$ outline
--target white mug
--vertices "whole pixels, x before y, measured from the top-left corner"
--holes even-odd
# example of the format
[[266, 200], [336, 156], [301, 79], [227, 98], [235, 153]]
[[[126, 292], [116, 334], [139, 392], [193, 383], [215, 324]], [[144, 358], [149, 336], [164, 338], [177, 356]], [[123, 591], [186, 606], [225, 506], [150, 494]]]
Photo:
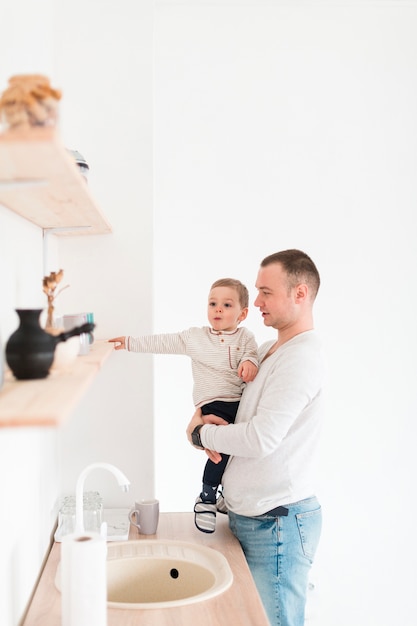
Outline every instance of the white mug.
[[129, 513], [129, 519], [132, 524], [137, 527], [141, 534], [152, 535], [156, 533], [159, 519], [159, 501], [155, 499], [148, 500], [143, 500], [136, 502], [134, 508]]
[[[80, 313], [78, 314], [69, 314], [63, 315], [62, 319], [65, 332], [71, 330], [75, 327], [80, 326], [84, 324], [88, 321], [88, 313]], [[78, 355], [85, 355], [89, 353], [90, 349], [90, 341], [88, 333], [81, 333], [78, 338], [79, 344], [79, 348]]]

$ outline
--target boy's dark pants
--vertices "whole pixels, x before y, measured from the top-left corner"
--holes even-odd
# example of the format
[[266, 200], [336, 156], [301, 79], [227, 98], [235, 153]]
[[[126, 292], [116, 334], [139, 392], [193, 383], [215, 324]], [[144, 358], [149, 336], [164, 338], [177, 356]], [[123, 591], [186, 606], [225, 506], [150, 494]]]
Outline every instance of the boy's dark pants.
[[[224, 419], [229, 423], [233, 423], [235, 419], [239, 403], [238, 401], [234, 402], [214, 401], [201, 407], [203, 415], [213, 414]], [[203, 483], [216, 488], [221, 482], [222, 476], [230, 455], [221, 454], [222, 458], [220, 462], [216, 464], [210, 460], [207, 461], [205, 467], [203, 475]]]

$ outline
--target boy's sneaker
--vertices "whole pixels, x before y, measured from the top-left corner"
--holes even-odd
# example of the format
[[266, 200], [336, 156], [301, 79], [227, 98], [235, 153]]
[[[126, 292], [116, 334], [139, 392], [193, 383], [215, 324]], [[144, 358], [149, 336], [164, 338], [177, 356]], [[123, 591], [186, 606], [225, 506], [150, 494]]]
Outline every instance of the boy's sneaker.
[[196, 500], [194, 507], [195, 517], [195, 524], [198, 529], [203, 532], [208, 533], [212, 533], [215, 531], [216, 523], [216, 503], [208, 502], [204, 502], [199, 495], [199, 497]]
[[216, 502], [216, 507], [218, 512], [224, 514], [228, 514], [228, 510], [226, 505], [222, 491], [219, 491], [218, 496]]

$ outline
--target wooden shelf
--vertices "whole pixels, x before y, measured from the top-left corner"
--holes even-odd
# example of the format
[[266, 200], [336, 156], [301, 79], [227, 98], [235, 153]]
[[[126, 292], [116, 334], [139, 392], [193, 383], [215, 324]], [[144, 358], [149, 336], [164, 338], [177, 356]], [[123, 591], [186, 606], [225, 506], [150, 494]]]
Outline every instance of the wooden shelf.
[[67, 371], [51, 371], [48, 377], [44, 379], [25, 381], [17, 381], [8, 369], [5, 376], [5, 382], [0, 392], [0, 427], [45, 426], [56, 426], [63, 422], [90, 385], [105, 361], [114, 349], [113, 344], [106, 341], [96, 341], [91, 347], [90, 354], [83, 356], [78, 356]]
[[112, 229], [89, 193], [88, 184], [81, 174], [75, 162], [62, 144], [54, 129], [46, 128], [34, 128], [29, 131], [8, 131], [0, 134], [0, 203], [43, 229], [55, 228], [66, 229], [56, 233], [63, 235], [89, 235], [110, 233]]

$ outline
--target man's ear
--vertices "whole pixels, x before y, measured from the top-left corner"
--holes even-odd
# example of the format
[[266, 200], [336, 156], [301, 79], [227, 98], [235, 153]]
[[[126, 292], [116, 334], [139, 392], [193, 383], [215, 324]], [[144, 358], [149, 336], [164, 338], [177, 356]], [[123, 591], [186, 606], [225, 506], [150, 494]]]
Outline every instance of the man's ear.
[[302, 301], [306, 301], [308, 297], [308, 287], [305, 283], [301, 283], [296, 286], [295, 297], [296, 297], [296, 301], [300, 302]]
[[239, 323], [240, 322], [246, 319], [246, 318], [248, 314], [248, 307], [244, 307], [246, 308], [243, 308], [238, 318]]

